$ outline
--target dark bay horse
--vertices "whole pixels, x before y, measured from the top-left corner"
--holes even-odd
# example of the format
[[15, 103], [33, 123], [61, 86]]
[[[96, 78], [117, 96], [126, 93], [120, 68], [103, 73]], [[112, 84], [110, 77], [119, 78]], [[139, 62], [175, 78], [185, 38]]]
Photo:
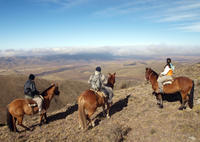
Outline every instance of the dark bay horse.
[[[163, 92], [166, 94], [170, 94], [172, 95], [178, 92], [181, 94], [182, 102], [181, 107], [180, 105], [179, 110], [187, 109], [186, 108], [186, 103], [188, 102], [189, 107], [192, 109], [193, 108], [193, 104], [194, 86], [194, 81], [186, 77], [176, 77], [175, 79], [174, 77], [172, 84], [168, 84], [163, 86]], [[153, 94], [155, 94], [158, 101], [158, 106], [159, 104], [160, 108], [163, 108], [163, 105], [162, 94], [158, 93], [156, 93], [156, 90], [158, 90], [158, 84], [157, 80], [158, 78], [158, 74], [150, 68], [146, 68], [145, 76], [146, 80], [151, 82], [152, 86], [153, 91], [154, 90]]]
[[[96, 111], [97, 107], [102, 107], [103, 109], [104, 114], [105, 112], [105, 105], [107, 105], [107, 109], [106, 107], [107, 113], [107, 118], [109, 118], [109, 110], [111, 106], [107, 101], [107, 98], [104, 96], [99, 94], [94, 91], [90, 90], [85, 90], [78, 98], [78, 106], [79, 120], [79, 124], [82, 129], [85, 129], [87, 126], [87, 120], [89, 121], [89, 125], [91, 122], [93, 127], [95, 126], [94, 121], [92, 121], [91, 117], [94, 113]], [[115, 78], [116, 73], [112, 74], [109, 73], [108, 81], [106, 86], [111, 87], [112, 89], [114, 88]], [[86, 113], [87, 111], [87, 115]]]
[[[11, 131], [18, 132], [16, 125], [16, 121], [18, 122], [18, 126], [19, 125], [26, 129], [26, 130], [30, 130], [31, 129], [22, 124], [23, 118], [25, 114], [28, 115], [32, 115], [37, 113], [38, 111], [39, 110], [35, 101], [30, 99], [14, 99], [9, 105], [8, 103], [7, 110], [7, 123], [10, 130]], [[47, 111], [50, 105], [50, 103], [54, 95], [59, 95], [58, 85], [56, 84], [52, 84], [51, 86], [41, 93], [41, 97], [42, 95], [44, 99], [43, 102], [43, 108]], [[46, 124], [47, 122], [47, 117], [46, 112], [41, 114], [40, 115], [40, 125], [42, 125], [43, 116], [45, 119]]]

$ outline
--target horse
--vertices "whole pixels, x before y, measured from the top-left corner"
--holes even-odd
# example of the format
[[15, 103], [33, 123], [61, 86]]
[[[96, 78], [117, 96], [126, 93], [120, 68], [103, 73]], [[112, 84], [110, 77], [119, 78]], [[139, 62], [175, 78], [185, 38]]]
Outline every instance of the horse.
[[[38, 109], [37, 104], [34, 100], [30, 99], [16, 99], [11, 102], [11, 103], [7, 105], [7, 123], [10, 130], [10, 131], [19, 132], [17, 129], [16, 125], [16, 121], [18, 122], [18, 126], [19, 125], [27, 130], [31, 130], [31, 129], [24, 125], [22, 123], [24, 115], [32, 115], [38, 113], [39, 107]], [[40, 94], [43, 98], [43, 108], [45, 111], [45, 113], [41, 113], [40, 116], [40, 121], [39, 125], [41, 126], [42, 125], [43, 117], [45, 118], [45, 122], [48, 123], [47, 118], [46, 112], [50, 105], [50, 103], [54, 95], [59, 95], [59, 93], [60, 93], [58, 88], [58, 84], [51, 84], [51, 86], [49, 87]]]
[[[93, 90], [87, 90], [82, 93], [81, 94], [78, 98], [78, 106], [79, 124], [79, 128], [85, 129], [87, 126], [87, 119], [89, 122], [89, 124], [92, 123], [93, 128], [95, 125], [94, 121], [92, 121], [91, 117], [95, 112], [98, 106], [103, 108], [104, 117], [105, 115], [105, 105], [107, 106], [106, 110], [107, 114], [107, 118], [110, 118], [109, 114], [109, 110], [111, 106], [112, 105], [107, 102], [108, 98], [103, 95], [100, 94], [102, 93], [97, 93]], [[104, 86], [111, 87], [113, 90], [115, 82], [115, 77], [116, 73], [112, 74], [109, 73], [107, 84]], [[87, 115], [86, 113], [85, 111], [87, 111]]]
[[[193, 108], [193, 104], [194, 88], [194, 81], [187, 77], [179, 76], [181, 77], [178, 77], [174, 78], [171, 84], [167, 84], [163, 86], [163, 90], [164, 94], [168, 94], [172, 95], [178, 92], [181, 94], [182, 102], [180, 108], [179, 106], [179, 110], [181, 110], [186, 109], [186, 105], [188, 101], [188, 105], [191, 109]], [[151, 82], [152, 86], [152, 89], [155, 91], [151, 94], [155, 94], [156, 98], [158, 102], [157, 103], [161, 109], [162, 107], [163, 109], [163, 105], [162, 94], [160, 93], [156, 93], [156, 90], [158, 90], [158, 85], [157, 78], [158, 80], [158, 75], [155, 71], [150, 68], [146, 68], [145, 76], [146, 80]]]

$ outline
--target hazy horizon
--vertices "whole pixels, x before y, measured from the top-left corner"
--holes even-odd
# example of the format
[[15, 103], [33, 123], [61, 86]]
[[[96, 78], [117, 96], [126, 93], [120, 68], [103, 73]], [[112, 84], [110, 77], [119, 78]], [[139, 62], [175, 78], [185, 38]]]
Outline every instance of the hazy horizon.
[[148, 56], [152, 56], [156, 55], [163, 56], [169, 55], [167, 56], [200, 56], [200, 50], [199, 46], [194, 46], [190, 47], [186, 46], [174, 46], [166, 45], [162, 44], [164, 45], [151, 45], [147, 46], [143, 45], [127, 46], [117, 46], [91, 47], [74, 47], [46, 48], [38, 48], [32, 49], [16, 50], [14, 49], [0, 50], [0, 57], [22, 56], [41, 56], [46, 55], [65, 54], [73, 55], [82, 54], [99, 54], [97, 53], [104, 54], [110, 54], [114, 56], [129, 56], [133, 55]]

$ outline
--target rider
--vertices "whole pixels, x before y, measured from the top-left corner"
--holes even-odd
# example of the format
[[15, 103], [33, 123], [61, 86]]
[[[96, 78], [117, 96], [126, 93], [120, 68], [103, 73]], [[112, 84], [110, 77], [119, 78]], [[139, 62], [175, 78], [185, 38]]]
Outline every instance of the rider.
[[158, 86], [159, 90], [157, 91], [158, 93], [160, 89], [160, 93], [163, 93], [163, 82], [167, 80], [173, 80], [172, 76], [174, 71], [174, 68], [176, 68], [172, 65], [171, 60], [172, 59], [168, 58], [166, 60], [166, 64], [164, 70], [159, 76], [157, 82], [158, 80]]
[[94, 74], [91, 75], [88, 81], [88, 82], [91, 86], [91, 90], [92, 89], [98, 92], [99, 91], [104, 92], [104, 95], [105, 93], [108, 97], [108, 103], [112, 104], [110, 103], [112, 103], [113, 92], [111, 87], [107, 87], [106, 84], [107, 84], [107, 80], [106, 80], [104, 75], [101, 72], [101, 67], [97, 66], [95, 71]]
[[39, 92], [36, 88], [35, 81], [34, 82], [35, 76], [36, 75], [31, 74], [30, 73], [29, 78], [26, 82], [24, 86], [24, 90], [25, 98], [28, 99], [32, 99], [37, 103], [39, 110], [40, 115], [41, 113], [45, 113], [45, 111], [46, 110], [42, 109], [43, 99], [39, 94]]

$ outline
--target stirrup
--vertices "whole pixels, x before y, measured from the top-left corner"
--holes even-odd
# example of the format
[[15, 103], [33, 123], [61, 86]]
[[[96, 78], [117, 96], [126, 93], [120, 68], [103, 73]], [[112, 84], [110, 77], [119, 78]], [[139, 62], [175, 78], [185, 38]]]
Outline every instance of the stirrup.
[[47, 110], [43, 109], [39, 112], [39, 114], [43, 114], [47, 112], [45, 111]]

